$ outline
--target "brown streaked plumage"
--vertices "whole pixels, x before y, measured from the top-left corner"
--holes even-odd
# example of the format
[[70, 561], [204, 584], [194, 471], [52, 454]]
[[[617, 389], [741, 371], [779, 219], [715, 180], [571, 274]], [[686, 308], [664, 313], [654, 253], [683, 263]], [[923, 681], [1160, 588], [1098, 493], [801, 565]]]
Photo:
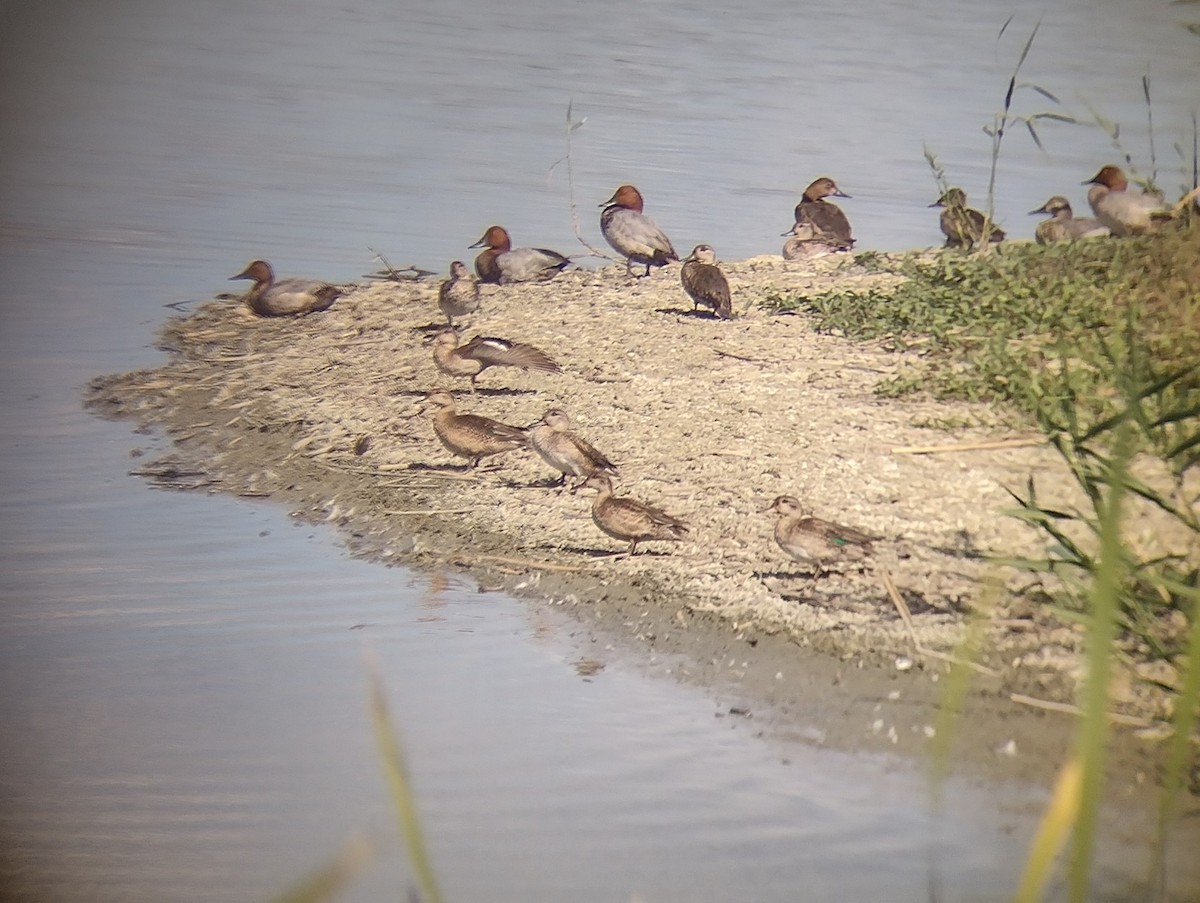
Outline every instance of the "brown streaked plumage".
[[821, 237], [811, 223], [796, 222], [790, 230], [780, 234], [788, 237], [782, 248], [781, 253], [784, 259], [791, 261], [815, 259], [839, 253], [843, 253], [847, 250], [835, 240]]
[[[966, 207], [966, 194], [960, 189], [952, 186], [935, 202], [928, 206], [944, 208], [940, 216], [939, 223], [941, 230], [946, 237], [945, 246], [971, 248], [982, 242], [986, 217], [976, 209]], [[988, 237], [988, 242], [995, 243], [1004, 240], [1005, 232], [992, 224]]]
[[1105, 237], [1111, 234], [1109, 228], [1095, 219], [1074, 217], [1070, 202], [1063, 196], [1052, 196], [1038, 209], [1030, 211], [1030, 215], [1047, 215], [1051, 217], [1039, 223], [1035, 229], [1035, 240], [1042, 245], [1063, 241], [1070, 241], [1083, 238]]
[[254, 284], [245, 296], [246, 302], [253, 312], [264, 317], [293, 316], [323, 311], [330, 307], [343, 293], [342, 289], [324, 282], [299, 278], [276, 280], [272, 267], [265, 260], [254, 260], [230, 280], [253, 279]]
[[559, 483], [565, 482], [567, 476], [585, 478], [598, 471], [616, 475], [617, 469], [614, 464], [590, 444], [570, 430], [570, 422], [565, 412], [560, 409], [552, 408], [546, 412], [541, 420], [527, 428], [531, 446], [546, 463], [562, 473]]
[[664, 266], [669, 262], [679, 259], [670, 241], [662, 230], [648, 217], [643, 214], [644, 202], [639, 190], [633, 185], [626, 184], [619, 187], [609, 199], [599, 205], [604, 208], [600, 218], [601, 231], [610, 245], [627, 259], [627, 273], [632, 273], [633, 263], [644, 264], [646, 268], [644, 276], [649, 276], [652, 266]]
[[449, 325], [454, 326], [454, 317], [463, 317], [478, 310], [480, 302], [480, 291], [478, 283], [470, 274], [462, 261], [455, 260], [450, 264], [450, 278], [442, 283], [439, 289], [438, 305], [440, 310], [447, 318]]
[[808, 185], [794, 211], [795, 222], [812, 225], [818, 238], [826, 240], [836, 245], [839, 250], [850, 250], [855, 242], [849, 222], [843, 211], [836, 205], [823, 199], [830, 196], [850, 199], [850, 196], [843, 193], [832, 179], [822, 176]]
[[426, 402], [433, 410], [433, 426], [435, 433], [444, 446], [456, 456], [469, 459], [471, 468], [476, 467], [483, 458], [526, 446], [528, 442], [528, 435], [523, 428], [509, 425], [480, 415], [457, 413], [454, 398], [447, 390], [437, 389], [427, 395]]
[[815, 564], [817, 574], [821, 572], [825, 563], [835, 560], [859, 560], [872, 552], [871, 543], [881, 538], [843, 525], [813, 517], [806, 512], [797, 498], [785, 495], [777, 497], [766, 511], [778, 513], [779, 517], [774, 529], [774, 537], [780, 548], [797, 561], [808, 564]]
[[436, 334], [433, 341], [433, 358], [438, 369], [450, 376], [470, 378], [472, 391], [475, 391], [475, 379], [487, 368], [495, 366], [508, 366], [550, 372], [561, 372], [560, 366], [541, 350], [531, 345], [494, 337], [475, 336], [465, 345], [460, 346], [458, 332], [452, 328], [445, 327]]
[[716, 263], [716, 256], [712, 247], [706, 244], [696, 245], [690, 256], [685, 260], [681, 269], [681, 282], [684, 289], [693, 302], [693, 311], [699, 306], [710, 307], [718, 318], [728, 320], [731, 316], [731, 297], [728, 281]]
[[612, 483], [607, 473], [598, 471], [591, 474], [580, 488], [595, 488], [598, 493], [592, 504], [592, 518], [597, 527], [610, 537], [630, 543], [628, 554], [636, 554], [637, 543], [645, 541], [681, 541], [685, 539], [690, 529], [684, 522], [667, 514], [661, 510], [626, 497], [617, 497], [612, 494]]

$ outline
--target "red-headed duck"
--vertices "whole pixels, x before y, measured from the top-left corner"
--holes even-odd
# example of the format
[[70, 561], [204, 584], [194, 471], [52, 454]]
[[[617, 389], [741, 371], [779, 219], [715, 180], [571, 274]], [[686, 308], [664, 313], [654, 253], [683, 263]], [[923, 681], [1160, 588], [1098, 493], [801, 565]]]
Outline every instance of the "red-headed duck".
[[608, 200], [599, 205], [604, 208], [600, 218], [601, 231], [608, 242], [615, 250], [627, 259], [627, 272], [632, 272], [632, 264], [644, 264], [646, 268], [644, 275], [648, 276], [652, 266], [664, 266], [669, 262], [679, 259], [669, 239], [655, 223], [643, 213], [644, 203], [640, 192], [632, 185], [626, 184], [619, 187]]
[[[944, 208], [939, 221], [941, 230], [946, 237], [945, 246], [970, 248], [982, 243], [986, 218], [982, 213], [974, 209], [966, 207], [966, 194], [959, 188], [951, 187], [938, 200], [928, 206]], [[987, 240], [993, 243], [1002, 241], [1005, 237], [1004, 231], [991, 224]]]
[[265, 260], [254, 260], [242, 272], [230, 278], [234, 280], [247, 279], [254, 280], [254, 284], [246, 294], [245, 301], [254, 313], [266, 317], [301, 315], [327, 310], [343, 293], [342, 289], [325, 282], [300, 278], [290, 278], [276, 281], [272, 267]]
[[617, 467], [589, 443], [571, 431], [569, 418], [562, 409], [552, 408], [546, 412], [541, 420], [527, 428], [531, 446], [546, 463], [561, 473], [559, 484], [564, 483], [567, 476], [585, 479], [597, 470], [616, 476]]
[[447, 319], [450, 326], [454, 326], [454, 317], [463, 317], [478, 310], [480, 302], [480, 290], [478, 284], [468, 271], [464, 263], [456, 260], [450, 264], [450, 278], [442, 283], [439, 289], [438, 306]]
[[845, 253], [847, 249], [843, 244], [835, 239], [822, 237], [811, 223], [797, 221], [790, 230], [780, 234], [788, 237], [781, 251], [783, 258], [790, 261], [814, 259], [839, 253]]
[[693, 311], [699, 306], [711, 307], [717, 318], [728, 320], [731, 316], [731, 294], [727, 279], [717, 265], [715, 251], [710, 245], [702, 244], [696, 246], [690, 256], [684, 261], [680, 274], [682, 287], [693, 302]]
[[482, 282], [506, 284], [549, 279], [555, 276], [571, 263], [570, 259], [549, 249], [529, 248], [513, 248], [508, 232], [498, 224], [489, 227], [478, 241], [468, 247], [473, 248], [486, 248], [475, 259], [475, 270]]
[[1081, 184], [1092, 185], [1088, 192], [1088, 200], [1095, 217], [1116, 236], [1143, 234], [1152, 229], [1156, 220], [1169, 218], [1172, 212], [1160, 199], [1152, 195], [1129, 192], [1127, 179], [1119, 166], [1105, 165], [1095, 176]]
[[1068, 200], [1061, 196], [1052, 196], [1038, 209], [1030, 211], [1030, 215], [1047, 215], [1051, 217], [1039, 223], [1034, 231], [1037, 243], [1044, 245], [1062, 241], [1072, 241], [1078, 239], [1101, 237], [1110, 235], [1110, 230], [1096, 219], [1086, 218], [1075, 218]]
[[440, 330], [433, 339], [433, 359], [438, 369], [447, 375], [470, 378], [472, 392], [476, 389], [475, 380], [485, 370], [494, 366], [506, 366], [550, 372], [561, 372], [560, 366], [541, 350], [531, 345], [494, 337], [475, 336], [465, 345], [459, 346], [459, 335], [455, 329], [447, 327]]
[[595, 471], [589, 476], [581, 488], [595, 489], [598, 493], [593, 502], [592, 509], [593, 521], [602, 532], [618, 540], [631, 542], [627, 554], [634, 555], [639, 542], [655, 540], [670, 541], [683, 541], [690, 530], [686, 523], [658, 509], [631, 498], [613, 496], [612, 483], [608, 474], [602, 471]]
[[824, 176], [813, 181], [805, 190], [801, 200], [797, 205], [794, 212], [796, 222], [811, 224], [816, 232], [818, 237], [839, 245], [839, 250], [848, 250], [853, 247], [854, 242], [849, 222], [843, 211], [836, 205], [823, 199], [830, 196], [850, 199], [850, 196], [843, 193], [832, 179]]
[[477, 467], [483, 458], [507, 452], [528, 445], [528, 436], [524, 429], [497, 421], [483, 416], [469, 413], [458, 414], [453, 396], [444, 389], [430, 391], [426, 398], [426, 404], [433, 412], [433, 427], [435, 433], [446, 449], [456, 456], [469, 459], [471, 468]]

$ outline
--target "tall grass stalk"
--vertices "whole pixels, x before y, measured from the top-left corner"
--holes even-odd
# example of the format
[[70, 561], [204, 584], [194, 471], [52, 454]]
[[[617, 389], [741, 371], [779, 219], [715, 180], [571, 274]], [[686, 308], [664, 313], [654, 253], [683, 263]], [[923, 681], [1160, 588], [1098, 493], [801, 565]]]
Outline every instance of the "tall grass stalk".
[[402, 749], [389, 715], [381, 678], [374, 662], [368, 661], [368, 673], [371, 716], [383, 768], [408, 854], [417, 881], [421, 903], [441, 903], [442, 899], [424, 839]]

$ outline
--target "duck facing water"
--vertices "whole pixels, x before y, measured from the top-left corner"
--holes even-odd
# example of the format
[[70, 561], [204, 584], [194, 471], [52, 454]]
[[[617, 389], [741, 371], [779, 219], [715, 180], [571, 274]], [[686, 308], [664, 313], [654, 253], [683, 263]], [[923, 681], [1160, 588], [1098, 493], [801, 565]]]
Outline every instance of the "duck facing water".
[[638, 543], [646, 541], [684, 541], [690, 529], [686, 523], [660, 510], [631, 498], [613, 496], [612, 483], [607, 473], [598, 471], [591, 474], [583, 484], [581, 488], [598, 490], [592, 506], [593, 521], [600, 530], [612, 538], [630, 542], [628, 554], [636, 554]]
[[255, 283], [246, 294], [245, 301], [254, 313], [266, 317], [294, 316], [327, 310], [343, 292], [341, 288], [322, 281], [297, 278], [277, 280], [270, 264], [263, 260], [254, 260], [242, 272], [229, 278], [233, 280], [252, 279]]

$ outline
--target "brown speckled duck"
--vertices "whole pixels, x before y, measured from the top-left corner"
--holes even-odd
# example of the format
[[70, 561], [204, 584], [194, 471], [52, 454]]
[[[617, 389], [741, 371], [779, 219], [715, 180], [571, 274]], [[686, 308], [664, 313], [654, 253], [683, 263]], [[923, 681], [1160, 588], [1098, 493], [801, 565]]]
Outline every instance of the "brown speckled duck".
[[[959, 188], [951, 187], [938, 200], [928, 206], [943, 208], [939, 221], [940, 229], [946, 237], [945, 247], [953, 247], [972, 248], [982, 242], [986, 217], [976, 209], [966, 207], [966, 194]], [[988, 242], [994, 243], [1002, 241], [1005, 237], [1005, 233], [993, 224], [988, 235]]]
[[531, 345], [494, 337], [475, 336], [465, 345], [459, 346], [459, 335], [455, 329], [447, 327], [440, 330], [433, 339], [433, 358], [438, 369], [447, 375], [470, 378], [472, 391], [476, 388], [475, 381], [480, 373], [492, 366], [508, 366], [550, 372], [561, 372], [560, 366], [541, 350]]
[[552, 250], [537, 248], [513, 248], [509, 233], [500, 225], [491, 225], [477, 242], [468, 247], [473, 248], [486, 248], [475, 259], [475, 270], [483, 282], [506, 284], [550, 279], [557, 275], [571, 263], [570, 259]]
[[717, 265], [715, 251], [710, 245], [702, 244], [696, 246], [690, 256], [685, 260], [681, 269], [681, 282], [684, 289], [693, 302], [693, 311], [699, 306], [711, 308], [719, 319], [727, 319], [731, 317], [731, 297], [728, 281]]
[[504, 453], [528, 445], [528, 435], [524, 429], [506, 424], [480, 415], [457, 413], [453, 396], [447, 390], [435, 389], [426, 396], [426, 403], [433, 411], [433, 428], [438, 438], [447, 449], [456, 456], [469, 459], [471, 468], [477, 467], [483, 458]]
[[836, 205], [823, 199], [830, 196], [849, 199], [851, 197], [843, 193], [832, 179], [822, 176], [808, 185], [794, 211], [795, 222], [812, 225], [818, 238], [826, 240], [836, 245], [839, 250], [850, 250], [854, 244], [851, 227], [845, 213]]
[[788, 237], [780, 252], [785, 259], [790, 261], [815, 259], [839, 253], [845, 253], [847, 249], [835, 240], [821, 237], [812, 224], [796, 222], [788, 231], [780, 234]]
[[230, 280], [253, 279], [254, 284], [245, 296], [246, 302], [253, 312], [264, 317], [293, 316], [323, 311], [330, 307], [343, 293], [342, 289], [324, 282], [299, 278], [290, 278], [276, 281], [272, 267], [265, 260], [255, 260]]
[[685, 539], [690, 529], [688, 525], [658, 509], [629, 498], [613, 496], [611, 478], [604, 472], [598, 471], [591, 474], [580, 488], [596, 489], [598, 493], [593, 502], [592, 509], [593, 520], [597, 527], [611, 538], [630, 542], [628, 554], [635, 555], [639, 541], [681, 541]]
[[816, 565], [816, 573], [820, 574], [825, 563], [836, 560], [859, 560], [872, 552], [871, 543], [880, 538], [849, 527], [810, 516], [794, 496], [778, 496], [765, 512], [775, 512], [780, 516], [774, 527], [774, 537], [780, 548], [798, 562]]
[[450, 264], [450, 278], [442, 283], [439, 289], [438, 305], [440, 310], [447, 318], [449, 325], [453, 326], [455, 317], [463, 317], [478, 310], [480, 302], [480, 290], [478, 284], [468, 271], [464, 263], [456, 260]]
[[570, 430], [570, 420], [562, 409], [553, 408], [547, 411], [541, 420], [527, 428], [531, 446], [545, 462], [561, 473], [560, 484], [565, 482], [567, 476], [585, 478], [598, 471], [616, 475], [617, 469], [614, 464], [590, 444]]
[[1039, 223], [1034, 231], [1037, 243], [1044, 245], [1064, 241], [1107, 236], [1111, 234], [1109, 228], [1095, 219], [1087, 218], [1075, 218], [1069, 201], [1063, 196], [1052, 196], [1039, 208], [1030, 212], [1030, 215], [1047, 215], [1051, 217]]
[[635, 186], [626, 184], [619, 187], [608, 200], [599, 205], [604, 208], [600, 220], [601, 231], [608, 242], [615, 250], [627, 259], [627, 273], [632, 273], [633, 263], [644, 264], [646, 268], [644, 276], [648, 276], [652, 266], [662, 266], [679, 259], [669, 239], [655, 223], [643, 213], [644, 203], [642, 196]]

